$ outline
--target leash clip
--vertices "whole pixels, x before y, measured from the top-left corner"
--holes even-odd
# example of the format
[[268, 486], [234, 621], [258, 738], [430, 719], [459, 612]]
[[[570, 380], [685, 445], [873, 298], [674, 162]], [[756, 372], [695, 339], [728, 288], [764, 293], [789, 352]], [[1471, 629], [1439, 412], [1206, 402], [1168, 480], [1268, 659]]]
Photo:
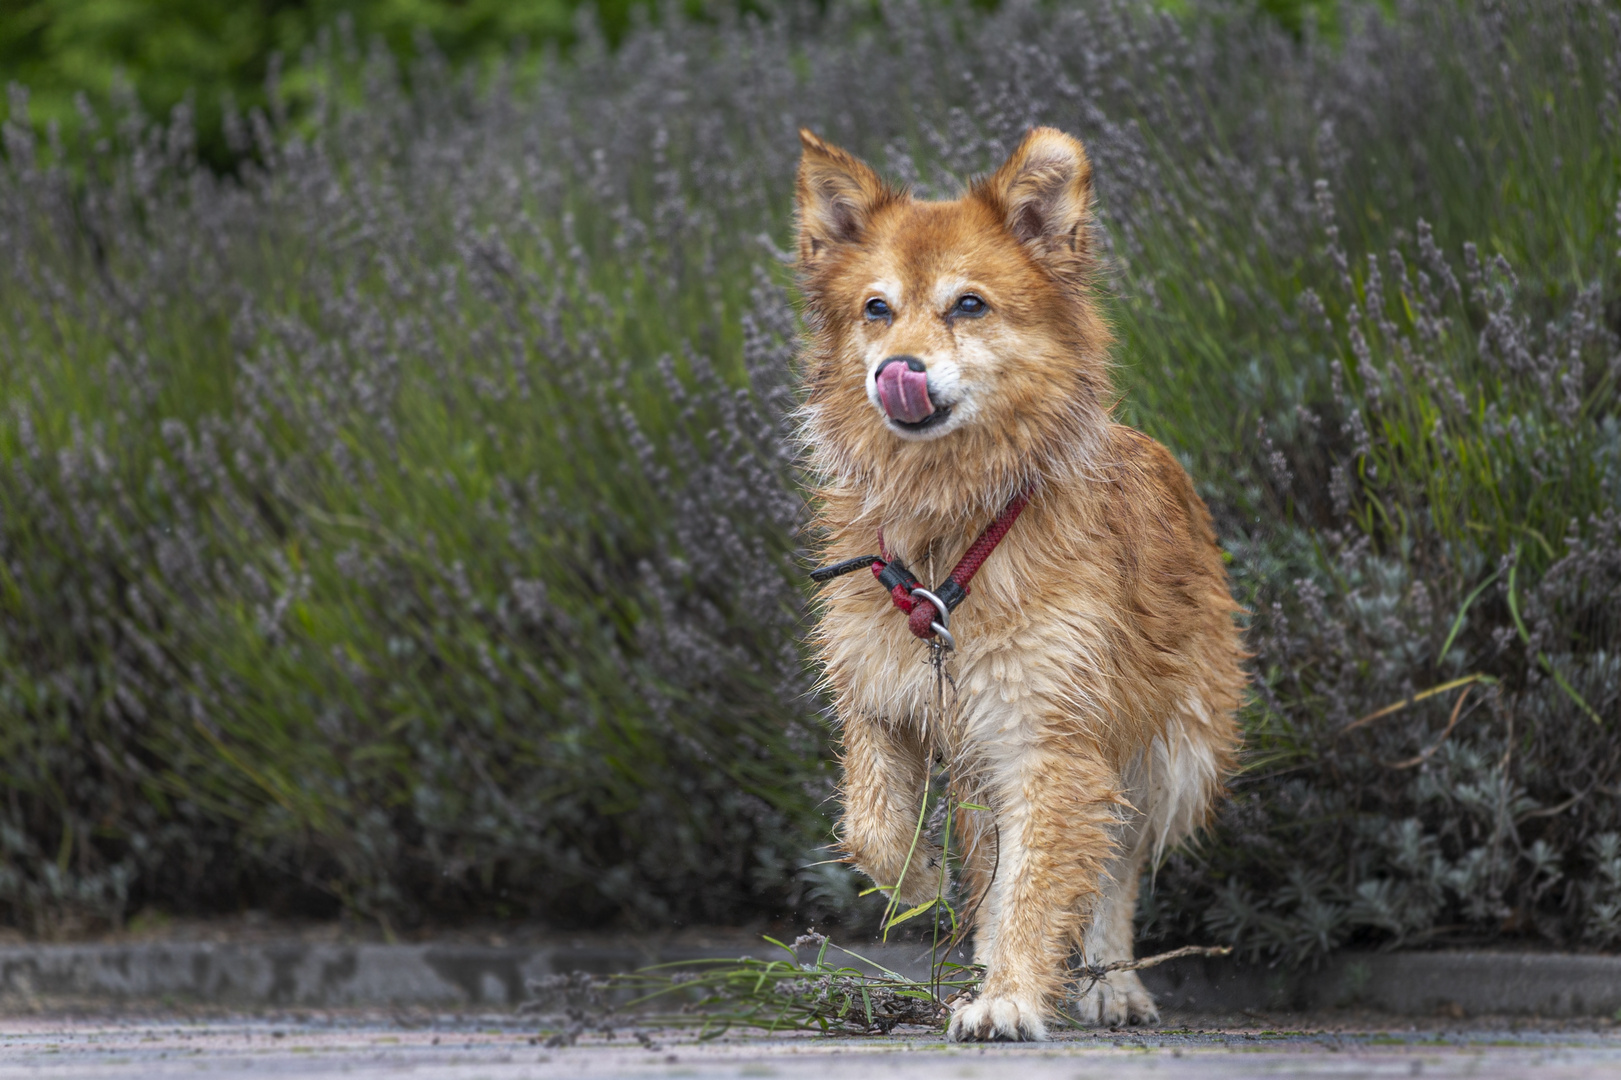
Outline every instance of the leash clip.
[[950, 610], [944, 601], [934, 593], [920, 586], [910, 589], [910, 596], [915, 601], [920, 598], [927, 601], [935, 608], [939, 615], [938, 621], [931, 621], [930, 626], [933, 632], [941, 638], [946, 648], [955, 649], [954, 639], [948, 629]]

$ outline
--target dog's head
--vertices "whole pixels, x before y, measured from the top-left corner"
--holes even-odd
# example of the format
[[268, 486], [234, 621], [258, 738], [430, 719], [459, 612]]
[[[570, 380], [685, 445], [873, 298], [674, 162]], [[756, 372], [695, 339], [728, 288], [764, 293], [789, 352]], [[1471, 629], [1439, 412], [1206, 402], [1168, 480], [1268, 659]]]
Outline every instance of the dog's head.
[[867, 485], [890, 477], [920, 495], [920, 483], [953, 505], [999, 499], [1059, 459], [1079, 460], [1108, 420], [1107, 331], [1088, 295], [1092, 265], [1090, 166], [1080, 142], [1053, 128], [1036, 128], [996, 172], [953, 201], [922, 201], [886, 184], [862, 161], [805, 131], [797, 185], [799, 265], [813, 338], [807, 366], [806, 431], [823, 470]]

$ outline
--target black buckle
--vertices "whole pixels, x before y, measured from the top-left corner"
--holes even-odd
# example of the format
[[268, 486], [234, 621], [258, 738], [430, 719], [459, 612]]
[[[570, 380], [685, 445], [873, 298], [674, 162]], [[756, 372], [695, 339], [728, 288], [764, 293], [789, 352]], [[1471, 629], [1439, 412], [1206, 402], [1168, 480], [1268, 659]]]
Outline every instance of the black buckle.
[[878, 580], [889, 591], [893, 592], [896, 586], [903, 586], [909, 596], [912, 589], [918, 587], [920, 583], [916, 577], [901, 563], [897, 560], [890, 560], [878, 576]]

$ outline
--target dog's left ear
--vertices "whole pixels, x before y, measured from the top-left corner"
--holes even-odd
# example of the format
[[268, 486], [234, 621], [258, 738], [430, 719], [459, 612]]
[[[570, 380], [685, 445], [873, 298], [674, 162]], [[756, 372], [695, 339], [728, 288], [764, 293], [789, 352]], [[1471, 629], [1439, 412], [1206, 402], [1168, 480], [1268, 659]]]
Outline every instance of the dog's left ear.
[[995, 174], [975, 187], [978, 195], [992, 204], [1002, 215], [1008, 230], [1054, 272], [1064, 276], [1084, 273], [1090, 261], [1088, 230], [1091, 218], [1091, 167], [1080, 141], [1054, 128], [1031, 128], [1019, 146]]

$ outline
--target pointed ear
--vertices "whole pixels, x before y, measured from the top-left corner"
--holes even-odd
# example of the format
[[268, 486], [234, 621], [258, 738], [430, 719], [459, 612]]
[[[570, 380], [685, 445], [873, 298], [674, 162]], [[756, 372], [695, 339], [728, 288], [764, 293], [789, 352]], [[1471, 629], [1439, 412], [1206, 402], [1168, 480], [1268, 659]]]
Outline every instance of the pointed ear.
[[1017, 149], [995, 174], [975, 187], [976, 193], [1001, 213], [1008, 231], [1060, 275], [1084, 273], [1090, 256], [1087, 232], [1091, 218], [1091, 167], [1080, 141], [1052, 127], [1031, 128]]
[[849, 153], [822, 140], [806, 129], [801, 129], [802, 155], [798, 171], [796, 192], [799, 226], [799, 254], [802, 265], [809, 267], [825, 257], [835, 246], [859, 242], [874, 212], [880, 207], [899, 198], [899, 194], [883, 183], [870, 167]]

